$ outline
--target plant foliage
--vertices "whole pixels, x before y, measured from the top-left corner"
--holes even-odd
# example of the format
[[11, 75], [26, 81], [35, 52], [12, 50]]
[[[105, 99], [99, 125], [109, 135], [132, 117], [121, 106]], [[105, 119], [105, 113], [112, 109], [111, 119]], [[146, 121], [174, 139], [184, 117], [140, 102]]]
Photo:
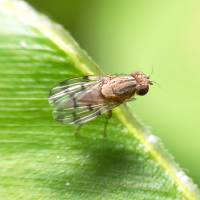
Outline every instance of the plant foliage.
[[157, 199], [161, 200], [174, 199], [178, 200], [199, 198], [199, 191], [189, 178], [179, 169], [160, 146], [156, 138], [131, 115], [126, 109], [120, 108], [115, 109], [114, 115], [108, 123], [108, 136], [103, 138], [103, 132], [105, 120], [105, 114], [83, 126], [77, 135], [72, 134], [77, 126], [66, 126], [58, 123], [52, 117], [52, 109], [49, 105], [47, 99], [50, 89], [58, 83], [69, 78], [92, 74], [100, 73], [96, 65], [79, 47], [69, 34], [56, 24], [37, 12], [22, 1], [0, 1], [0, 8], [0, 84], [0, 151], [1, 155], [0, 176], [0, 199], [105, 199]]

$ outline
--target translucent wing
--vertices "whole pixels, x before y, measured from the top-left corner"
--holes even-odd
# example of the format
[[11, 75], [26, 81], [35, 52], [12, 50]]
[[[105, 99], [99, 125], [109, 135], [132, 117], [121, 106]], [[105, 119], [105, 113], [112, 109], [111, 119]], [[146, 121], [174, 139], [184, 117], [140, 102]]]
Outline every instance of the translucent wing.
[[104, 103], [96, 105], [89, 106], [85, 105], [84, 107], [84, 105], [74, 109], [69, 109], [71, 108], [60, 110], [56, 109], [53, 113], [53, 115], [54, 119], [63, 124], [83, 124], [91, 120], [108, 111], [116, 107], [122, 103], [120, 103], [116, 104], [107, 102], [108, 103]]
[[74, 95], [75, 94], [101, 82], [101, 76], [97, 76], [99, 75], [95, 76], [92, 76], [80, 77], [66, 80], [53, 87], [49, 94], [48, 100], [49, 100], [50, 105], [51, 105], [56, 107], [61, 101], [66, 101], [71, 99]]
[[101, 92], [102, 80], [102, 76], [90, 76], [86, 79], [85, 77], [81, 78], [67, 80], [59, 84], [52, 89], [49, 96], [49, 100], [50, 104], [55, 106], [55, 111], [54, 109], [53, 115], [54, 119], [61, 123], [66, 124], [82, 124], [87, 122], [112, 109], [122, 103], [120, 102], [114, 102], [106, 101], [104, 97], [102, 96]]

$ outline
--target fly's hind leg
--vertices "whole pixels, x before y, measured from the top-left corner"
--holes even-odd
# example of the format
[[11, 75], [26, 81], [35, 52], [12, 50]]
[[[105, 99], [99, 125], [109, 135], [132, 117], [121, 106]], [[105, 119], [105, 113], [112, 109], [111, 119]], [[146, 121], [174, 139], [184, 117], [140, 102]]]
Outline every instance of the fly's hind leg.
[[76, 134], [79, 130], [83, 124], [79, 124], [79, 126], [75, 129], [74, 133], [76, 136]]
[[108, 120], [112, 115], [112, 110], [109, 110], [108, 113], [108, 117], [107, 115], [106, 120], [104, 128], [104, 136], [108, 135], [107, 134], [106, 130], [107, 132], [107, 126]]

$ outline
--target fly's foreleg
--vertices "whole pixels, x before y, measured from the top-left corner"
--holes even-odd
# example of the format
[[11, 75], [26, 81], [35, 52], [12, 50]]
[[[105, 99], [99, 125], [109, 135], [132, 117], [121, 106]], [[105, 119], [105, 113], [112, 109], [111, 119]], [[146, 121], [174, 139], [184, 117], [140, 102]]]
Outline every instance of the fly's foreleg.
[[124, 105], [126, 109], [129, 109], [128, 105], [125, 103], [136, 100], [137, 99], [133, 97], [129, 99], [124, 102]]
[[107, 132], [107, 126], [108, 120], [112, 115], [112, 110], [109, 110], [108, 113], [108, 117], [107, 115], [104, 129], [104, 136], [108, 135], [107, 134], [106, 130]]
[[131, 98], [125, 101], [126, 102], [133, 101], [137, 99], [133, 97], [132, 97]]

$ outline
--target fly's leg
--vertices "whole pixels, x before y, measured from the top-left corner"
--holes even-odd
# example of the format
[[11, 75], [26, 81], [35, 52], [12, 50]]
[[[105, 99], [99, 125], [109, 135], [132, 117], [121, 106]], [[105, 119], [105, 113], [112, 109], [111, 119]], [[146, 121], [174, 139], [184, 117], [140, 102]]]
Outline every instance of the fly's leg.
[[133, 97], [131, 97], [131, 98], [126, 100], [125, 102], [133, 101], [137, 99]]
[[136, 100], [137, 99], [133, 97], [129, 99], [124, 102], [124, 105], [126, 109], [129, 109], [128, 105], [126, 104], [127, 102]]
[[107, 126], [108, 120], [112, 115], [112, 110], [109, 110], [108, 113], [108, 117], [107, 115], [106, 120], [104, 128], [104, 136], [108, 135], [107, 134], [106, 130], [107, 132]]
[[83, 124], [79, 124], [79, 125], [74, 132], [75, 135], [79, 130]]

